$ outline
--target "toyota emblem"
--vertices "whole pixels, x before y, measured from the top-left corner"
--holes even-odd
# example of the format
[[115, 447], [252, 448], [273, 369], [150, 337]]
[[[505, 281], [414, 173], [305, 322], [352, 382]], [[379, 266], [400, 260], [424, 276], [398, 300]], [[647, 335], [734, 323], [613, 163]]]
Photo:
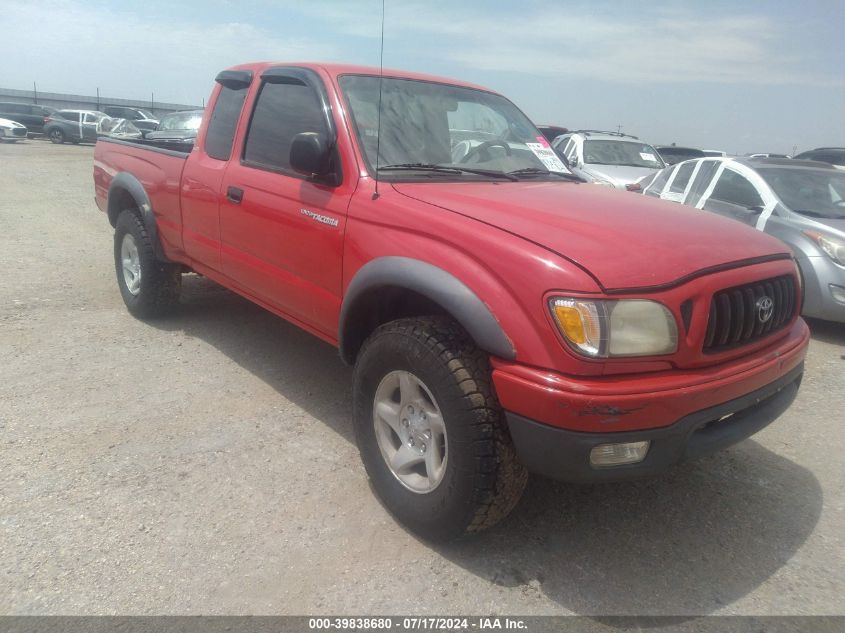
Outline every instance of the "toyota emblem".
[[760, 323], [766, 324], [772, 317], [774, 309], [774, 303], [771, 297], [767, 296], [762, 296], [756, 301], [757, 317]]

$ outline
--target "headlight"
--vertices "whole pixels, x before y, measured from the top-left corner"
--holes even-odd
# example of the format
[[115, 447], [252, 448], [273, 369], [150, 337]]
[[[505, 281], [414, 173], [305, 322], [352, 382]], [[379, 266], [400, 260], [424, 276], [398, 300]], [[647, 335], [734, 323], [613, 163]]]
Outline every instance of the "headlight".
[[577, 352], [587, 356], [597, 358], [658, 355], [672, 353], [677, 350], [677, 328], [674, 317], [665, 306], [657, 302], [646, 300], [587, 300], [559, 297], [550, 299], [549, 305], [553, 318], [568, 344]]
[[815, 241], [824, 252], [835, 261], [841, 265], [845, 265], [845, 242], [837, 238], [812, 231], [805, 231], [806, 235]]

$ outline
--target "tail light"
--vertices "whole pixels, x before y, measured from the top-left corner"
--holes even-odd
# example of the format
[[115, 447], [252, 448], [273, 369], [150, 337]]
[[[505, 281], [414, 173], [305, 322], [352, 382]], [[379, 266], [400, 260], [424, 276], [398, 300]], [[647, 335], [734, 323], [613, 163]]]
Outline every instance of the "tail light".
[[637, 182], [633, 183], [629, 183], [628, 185], [627, 183], [625, 187], [627, 191], [635, 192], [639, 192], [643, 191], [641, 185]]

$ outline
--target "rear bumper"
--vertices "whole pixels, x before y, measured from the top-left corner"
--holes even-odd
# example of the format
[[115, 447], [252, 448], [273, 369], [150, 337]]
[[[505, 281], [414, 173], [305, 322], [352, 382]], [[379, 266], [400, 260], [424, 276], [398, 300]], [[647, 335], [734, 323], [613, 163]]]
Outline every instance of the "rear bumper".
[[[687, 415], [670, 426], [636, 431], [595, 433], [572, 431], [541, 424], [510, 412], [505, 413], [518, 454], [530, 472], [565, 481], [582, 482], [617, 481], [654, 475], [683, 460], [704, 456], [732, 445], [759, 431], [780, 416], [794, 400], [803, 375], [803, 361], [774, 382], [740, 397]], [[607, 467], [597, 467], [590, 464], [590, 451], [600, 444], [634, 442], [649, 441], [650, 445], [644, 460], [635, 464]]]

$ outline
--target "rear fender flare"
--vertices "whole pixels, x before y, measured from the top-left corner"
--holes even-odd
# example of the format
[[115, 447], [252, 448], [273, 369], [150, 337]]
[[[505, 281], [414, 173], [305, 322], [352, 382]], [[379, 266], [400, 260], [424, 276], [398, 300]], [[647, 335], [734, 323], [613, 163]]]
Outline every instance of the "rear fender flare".
[[114, 176], [110, 184], [108, 194], [107, 212], [109, 220], [112, 226], [116, 225], [118, 215], [127, 208], [126, 201], [127, 195], [131, 198], [145, 227], [147, 233], [151, 240], [156, 258], [161, 261], [168, 262], [169, 260], [165, 255], [161, 246], [154, 214], [150, 199], [141, 182], [134, 176], [127, 172], [120, 172]]

